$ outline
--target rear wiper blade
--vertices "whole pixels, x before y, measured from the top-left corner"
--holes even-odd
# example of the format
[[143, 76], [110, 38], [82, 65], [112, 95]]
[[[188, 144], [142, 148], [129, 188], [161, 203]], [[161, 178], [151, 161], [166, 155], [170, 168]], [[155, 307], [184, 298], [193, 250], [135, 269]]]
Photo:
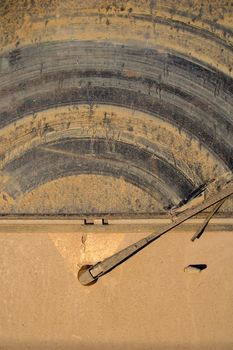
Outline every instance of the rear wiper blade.
[[226, 198], [224, 198], [214, 206], [213, 210], [209, 213], [207, 217], [202, 224], [198, 229], [191, 239], [191, 241], [195, 242], [195, 239], [199, 239], [203, 233], [209, 222], [214, 215], [220, 208], [223, 204], [225, 202]]

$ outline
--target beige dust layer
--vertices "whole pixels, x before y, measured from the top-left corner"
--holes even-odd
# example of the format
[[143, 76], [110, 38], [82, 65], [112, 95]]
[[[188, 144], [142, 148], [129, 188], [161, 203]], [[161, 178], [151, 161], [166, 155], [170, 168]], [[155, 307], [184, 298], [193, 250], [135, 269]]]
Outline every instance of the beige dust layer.
[[[187, 0], [176, 2], [171, 0], [149, 1], [142, 0], [138, 1], [78, 1], [70, 0], [65, 2], [61, 0], [43, 1], [21, 1], [7, 0], [1, 7], [0, 35], [2, 52], [32, 44], [36, 45], [41, 42], [69, 40], [90, 40], [107, 41], [130, 44], [134, 44], [157, 49], [176, 52], [200, 60], [217, 68], [228, 74], [232, 74], [233, 59], [230, 46], [232, 42], [232, 33], [226, 29], [232, 29], [232, 7], [230, 1], [214, 0], [215, 1]], [[167, 25], [160, 22], [160, 18], [171, 20], [171, 24]], [[175, 29], [176, 24], [181, 24], [181, 28]]]

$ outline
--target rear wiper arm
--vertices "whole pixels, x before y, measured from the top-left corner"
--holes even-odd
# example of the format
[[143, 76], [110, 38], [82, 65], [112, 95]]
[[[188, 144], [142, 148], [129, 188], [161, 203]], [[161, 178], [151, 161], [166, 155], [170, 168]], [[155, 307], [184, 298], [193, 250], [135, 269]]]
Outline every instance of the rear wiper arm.
[[215, 204], [216, 204], [224, 200], [228, 197], [233, 193], [233, 182], [227, 186], [227, 187], [211, 197], [207, 199], [199, 205], [193, 208], [189, 209], [184, 213], [179, 216], [176, 220], [155, 232], [133, 244], [125, 248], [100, 262], [85, 268], [84, 267], [80, 269], [78, 277], [81, 284], [85, 285], [89, 285], [97, 281], [99, 277], [100, 277], [113, 269], [137, 253], [151, 243], [172, 229], [178, 226], [182, 223], [199, 213]]

